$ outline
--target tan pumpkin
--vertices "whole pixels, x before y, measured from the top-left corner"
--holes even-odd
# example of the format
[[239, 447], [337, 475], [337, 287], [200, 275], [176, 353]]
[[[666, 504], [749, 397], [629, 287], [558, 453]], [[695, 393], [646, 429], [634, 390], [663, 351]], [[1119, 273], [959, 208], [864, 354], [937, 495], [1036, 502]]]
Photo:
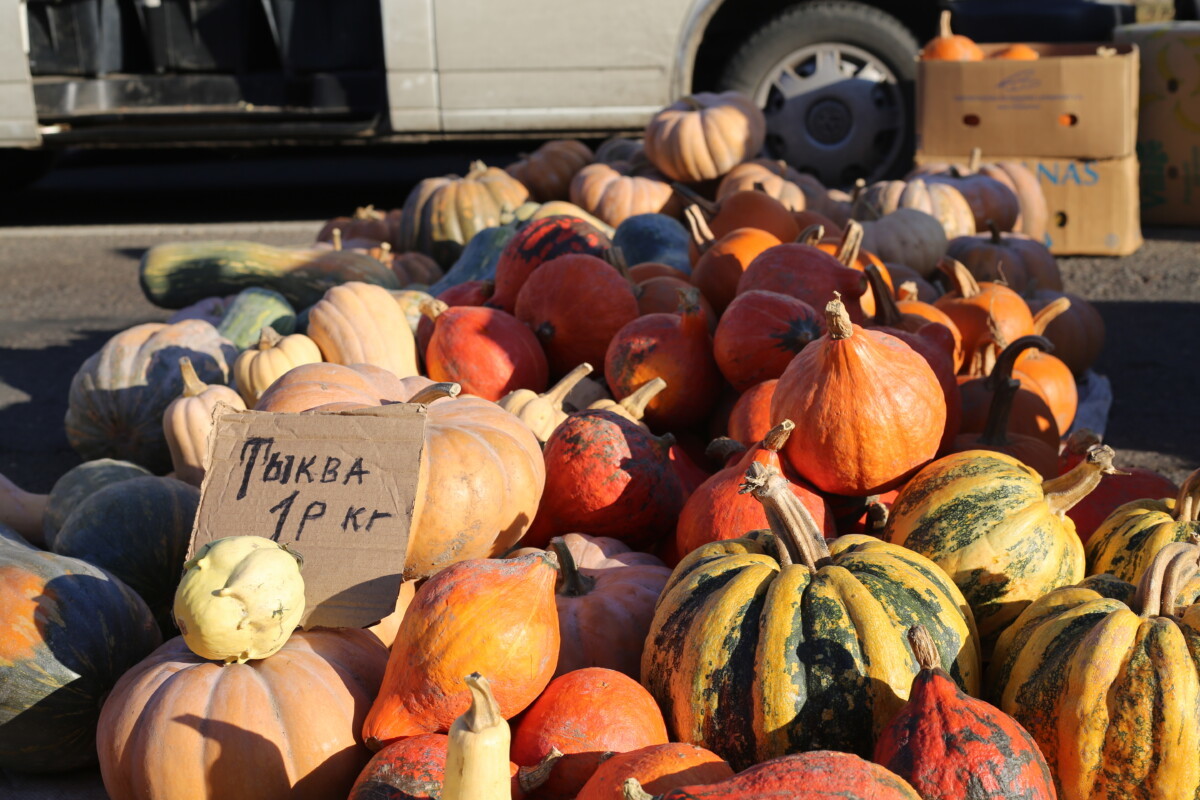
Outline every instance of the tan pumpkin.
[[186, 356], [178, 359], [184, 385], [183, 393], [169, 404], [163, 413], [163, 431], [170, 453], [175, 475], [180, 480], [198, 487], [202, 483], [208, 460], [208, 438], [213, 427], [213, 411], [219, 403], [230, 406], [232, 410], [245, 410], [247, 406], [237, 392], [221, 384], [207, 385], [199, 379], [190, 359]]
[[899, 180], [883, 181], [873, 184], [857, 195], [851, 209], [852, 218], [858, 220], [876, 220], [902, 208], [913, 208], [931, 215], [941, 223], [948, 239], [975, 234], [976, 229], [973, 213], [965, 198], [954, 186], [942, 183], [927, 182], [918, 178], [904, 181]]
[[415, 339], [404, 312], [388, 290], [361, 282], [350, 282], [330, 288], [310, 310], [307, 334], [317, 345], [326, 361], [345, 365], [366, 363], [381, 367], [401, 378], [418, 374]]
[[877, 220], [862, 222], [863, 230], [862, 247], [875, 255], [884, 262], [898, 262], [914, 269], [924, 277], [929, 277], [936, 273], [939, 259], [945, 254], [948, 242], [943, 226], [936, 218], [920, 210], [908, 208], [901, 208]]
[[609, 411], [637, 424], [644, 429], [649, 430], [648, 426], [643, 422], [643, 417], [650, 402], [667, 388], [667, 383], [662, 377], [656, 377], [643, 384], [631, 393], [620, 400], [616, 401], [609, 397], [603, 397], [596, 400], [587, 406], [587, 410], [602, 410]]
[[722, 178], [716, 192], [716, 199], [718, 203], [726, 197], [739, 191], [757, 189], [766, 193], [791, 211], [809, 210], [824, 214], [829, 202], [825, 186], [814, 176], [797, 171], [784, 162], [765, 159], [754, 159], [737, 165]]
[[592, 163], [580, 169], [570, 183], [569, 196], [572, 202], [612, 226], [617, 226], [628, 217], [646, 213], [662, 213], [672, 216], [679, 216], [680, 204], [669, 183], [665, 182], [658, 173], [636, 168], [628, 162]]
[[528, 426], [540, 443], [544, 444], [556, 427], [567, 418], [568, 411], [563, 407], [566, 399], [582, 380], [593, 371], [593, 365], [585, 362], [571, 371], [546, 392], [539, 394], [527, 389], [519, 389], [510, 393], [498, 401], [499, 406], [514, 415]]
[[527, 187], [533, 200], [542, 203], [554, 200], [566, 200], [569, 196], [569, 187], [576, 173], [593, 161], [594, 157], [590, 148], [579, 140], [560, 140], [545, 142], [531, 154], [521, 154], [517, 161], [504, 168], [508, 173]]
[[701, 93], [687, 96], [661, 110], [648, 122], [644, 136], [645, 156], [662, 172], [673, 180], [691, 183], [720, 178], [738, 164], [756, 157], [764, 144], [766, 123], [762, 112], [751, 98], [736, 91], [718, 93]]
[[234, 365], [234, 384], [246, 407], [253, 407], [266, 389], [279, 377], [294, 367], [302, 364], [317, 363], [323, 360], [320, 350], [312, 339], [303, 334], [291, 334], [285, 337], [281, 336], [270, 326], [264, 326], [261, 331], [257, 345], [240, 353]]
[[[983, 161], [980, 148], [974, 148], [967, 164], [963, 166], [934, 162], [922, 165], [909, 175], [924, 175], [950, 173], [956, 170], [963, 174], [980, 173], [1003, 183], [1017, 196], [1019, 207], [1019, 214], [1012, 230], [1016, 233], [1022, 233], [1039, 242], [1045, 239], [1049, 215], [1046, 198], [1035, 171], [1019, 161]], [[1047, 285], [1042, 288], [1062, 289]]]

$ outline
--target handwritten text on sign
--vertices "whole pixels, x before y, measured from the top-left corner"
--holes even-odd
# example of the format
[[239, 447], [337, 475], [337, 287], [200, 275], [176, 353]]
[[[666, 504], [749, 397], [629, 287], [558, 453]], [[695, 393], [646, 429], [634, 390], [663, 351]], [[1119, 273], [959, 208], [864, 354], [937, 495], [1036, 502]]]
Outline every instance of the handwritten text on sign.
[[210, 459], [193, 536], [193, 550], [209, 541], [231, 535], [257, 535], [288, 544], [303, 555], [307, 611], [302, 625], [348, 627], [367, 626], [393, 611], [403, 569], [420, 468], [426, 411], [422, 405], [396, 405], [335, 414], [273, 414], [261, 412], [231, 412], [219, 416], [210, 442]]

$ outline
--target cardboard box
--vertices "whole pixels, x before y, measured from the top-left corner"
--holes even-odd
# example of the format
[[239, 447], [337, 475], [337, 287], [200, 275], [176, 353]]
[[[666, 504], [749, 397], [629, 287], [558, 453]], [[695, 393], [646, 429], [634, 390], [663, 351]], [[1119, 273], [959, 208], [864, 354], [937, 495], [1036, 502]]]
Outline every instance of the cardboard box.
[[[1049, 215], [1046, 244], [1055, 255], [1127, 255], [1137, 250], [1142, 243], [1139, 209], [1139, 169], [1136, 155], [1102, 160], [1049, 158], [1008, 155], [990, 156], [989, 160], [1009, 160], [1022, 162], [1035, 173], [1046, 196]], [[970, 156], [937, 156], [920, 154], [917, 163], [968, 163]]]
[[1121, 26], [1114, 31], [1117, 42], [1137, 44], [1147, 67], [1141, 71], [1137, 150], [1141, 166], [1141, 209], [1143, 222], [1149, 224], [1200, 225], [1200, 22], [1174, 22]]
[[[989, 159], [999, 153], [1023, 156], [1100, 159], [1124, 157], [1135, 152], [1138, 92], [1138, 48], [1133, 44], [1031, 44], [1042, 56], [1035, 61], [987, 60], [976, 62], [920, 61], [917, 68], [916, 109], [917, 151], [930, 154], [966, 153], [978, 146]], [[982, 45], [986, 54], [1008, 45]]]

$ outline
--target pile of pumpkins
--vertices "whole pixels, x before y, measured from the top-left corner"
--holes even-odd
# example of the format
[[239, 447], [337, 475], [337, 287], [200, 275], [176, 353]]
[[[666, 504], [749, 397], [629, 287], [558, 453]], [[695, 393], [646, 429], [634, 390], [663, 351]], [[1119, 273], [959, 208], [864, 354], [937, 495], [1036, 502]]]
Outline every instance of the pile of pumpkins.
[[[1152, 471], [1115, 469], [1112, 450], [1074, 425], [1077, 379], [1093, 365], [1104, 337], [1100, 315], [1082, 298], [1064, 293], [1055, 262], [1038, 240], [1046, 209], [1030, 179], [1011, 163], [940, 169], [843, 194], [773, 163], [756, 161], [764, 126], [758, 110], [737, 95], [696, 95], [666, 109], [648, 125], [644, 142], [553, 142], [513, 165], [422, 181], [399, 210], [332, 219], [309, 248], [283, 249], [239, 241], [158, 245], [144, 256], [139, 277], [146, 296], [175, 315], [119, 333], [82, 365], [71, 385], [66, 435], [84, 459], [43, 496], [0, 482], [0, 768], [52, 773], [97, 764], [113, 800], [216, 798], [600, 799], [822, 797], [937, 799], [1193, 796], [1200, 787], [1200, 675], [1194, 650], [1200, 628], [1200, 474], [1178, 487]], [[295, 631], [296, 559], [258, 544], [204, 552], [185, 564], [217, 404], [287, 415], [416, 402], [428, 407], [421, 485], [396, 612], [371, 629]]]

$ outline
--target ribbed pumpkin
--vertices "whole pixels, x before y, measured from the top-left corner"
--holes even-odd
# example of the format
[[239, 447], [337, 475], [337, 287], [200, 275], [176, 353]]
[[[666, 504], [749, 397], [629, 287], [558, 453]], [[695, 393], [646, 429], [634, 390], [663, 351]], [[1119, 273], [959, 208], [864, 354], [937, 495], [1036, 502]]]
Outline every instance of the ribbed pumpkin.
[[557, 662], [560, 638], [554, 595], [556, 560], [552, 554], [536, 554], [513, 559], [472, 559], [454, 564], [437, 573], [419, 588], [406, 613], [390, 655], [382, 687], [363, 725], [363, 737], [374, 750], [394, 740], [424, 733], [445, 732], [470, 703], [470, 695], [461, 678], [471, 670], [486, 670], [504, 718], [511, 718], [526, 708], [549, 683]]
[[945, 456], [924, 468], [908, 482], [893, 505], [883, 539], [918, 552], [944, 568], [970, 603], [987, 656], [997, 638], [1030, 602], [1052, 590], [1078, 582], [1084, 575], [1084, 550], [1065, 511], [1097, 485], [1103, 473], [1112, 471], [1113, 450], [1101, 445], [1090, 452], [1087, 460], [1066, 475], [1045, 480], [1032, 469], [1006, 454], [977, 450]]
[[779, 380], [772, 402], [771, 419], [792, 419], [797, 426], [783, 451], [792, 469], [822, 491], [845, 495], [868, 495], [894, 487], [935, 456], [946, 426], [946, 398], [935, 374], [923, 357], [893, 336], [853, 325], [841, 302], [835, 299], [826, 306], [827, 334], [798, 353]]
[[[587, 667], [603, 667], [621, 672], [636, 680], [639, 676], [642, 649], [654, 612], [655, 604], [671, 572], [656, 556], [634, 550], [616, 539], [571, 533], [551, 540], [549, 548], [557, 554], [560, 574], [555, 592], [561, 638], [556, 676]], [[518, 556], [538, 552], [531, 548], [520, 548], [511, 555]]]
[[505, 245], [496, 263], [495, 272], [495, 293], [490, 301], [492, 305], [510, 312], [514, 310], [519, 292], [531, 273], [543, 264], [562, 255], [583, 254], [604, 258], [612, 246], [609, 237], [587, 222], [577, 217], [564, 215], [554, 215], [529, 222]]
[[624, 785], [629, 778], [636, 779], [643, 792], [661, 794], [678, 787], [715, 783], [733, 776], [733, 772], [728, 763], [712, 752], [691, 744], [669, 743], [641, 748], [623, 753], [616, 753], [604, 761], [580, 791], [577, 800], [625, 800]]
[[401, 308], [386, 289], [362, 282], [351, 282], [330, 288], [323, 298], [309, 310], [307, 334], [319, 348], [325, 361], [340, 364], [372, 364], [387, 370], [400, 378], [418, 375], [415, 342], [411, 328]]
[[323, 360], [319, 347], [306, 334], [292, 334], [283, 338], [270, 327], [263, 327], [257, 345], [241, 352], [233, 366], [234, 384], [247, 407], [253, 407], [266, 389], [279, 377], [292, 368], [302, 364], [317, 363]]
[[1047, 594], [1029, 606], [999, 640], [989, 674], [989, 698], [1024, 727], [1038, 743], [1055, 777], [1060, 800], [1181, 798], [1195, 796], [1200, 789], [1200, 764], [1194, 756], [1200, 746], [1200, 667], [1192, 644], [1200, 633], [1200, 606], [1195, 605], [1200, 546], [1175, 542], [1162, 550], [1136, 587], [1102, 574]]
[[758, 463], [748, 469], [746, 488], [763, 503], [773, 531], [706, 545], [687, 555], [676, 568], [660, 600], [642, 660], [642, 681], [660, 703], [674, 739], [709, 748], [739, 768], [790, 752], [828, 747], [869, 755], [877, 734], [901, 707], [918, 668], [903, 638], [909, 625], [918, 621], [929, 629], [938, 644], [944, 667], [971, 693], [979, 692], [979, 656], [974, 624], [964, 598], [940, 569], [920, 555], [868, 536], [845, 536], [826, 544], [813, 520], [782, 476]]
[[[681, 558], [704, 544], [741, 537], [748, 532], [765, 528], [768, 524], [768, 519], [761, 503], [740, 491], [747, 470], [751, 463], [759, 463], [782, 472], [779, 452], [788, 439], [795, 425], [789, 420], [784, 420], [769, 431], [760, 442], [748, 449], [740, 459], [714, 474], [689, 497], [681, 512], [675, 532], [675, 553]], [[823, 536], [833, 538], [836, 534], [833, 515], [822, 497], [802, 482], [788, 480], [790, 489], [804, 505]]]
[[707, 226], [698, 213], [693, 211], [688, 218], [702, 245], [702, 252], [693, 268], [691, 280], [710, 302], [718, 315], [722, 314], [737, 294], [738, 284], [744, 271], [761, 252], [782, 243], [774, 234], [755, 228], [737, 228], [716, 239], [708, 239]]
[[949, 316], [960, 332], [964, 351], [969, 359], [987, 339], [994, 339], [1002, 348], [1021, 337], [1034, 333], [1032, 313], [1020, 295], [1001, 283], [978, 282], [962, 264], [947, 257], [939, 264], [943, 272], [949, 279], [951, 290], [937, 300], [934, 305]]
[[837, 292], [848, 312], [851, 320], [861, 325], [867, 318], [860, 303], [867, 288], [867, 281], [863, 272], [843, 266], [834, 256], [810, 244], [798, 243], [787, 243], [768, 248], [759, 254], [746, 268], [738, 283], [737, 291], [739, 295], [752, 290], [774, 291], [802, 300], [814, 308], [822, 309]]
[[998, 800], [1056, 800], [1053, 778], [1036, 742], [1016, 721], [988, 703], [965, 694], [942, 668], [936, 647], [923, 627], [913, 626], [907, 636], [921, 668], [913, 682], [908, 703], [888, 725], [875, 746], [874, 760], [909, 782], [924, 800], [969, 800], [991, 798]]
[[735, 403], [728, 420], [727, 431], [728, 436], [747, 447], [761, 440], [772, 427], [770, 409], [778, 379], [764, 381], [744, 391]]
[[405, 199], [396, 244], [400, 252], [417, 251], [433, 257], [443, 268], [452, 265], [462, 251], [463, 247], [478, 231], [500, 224], [501, 215], [513, 211], [527, 200], [529, 193], [524, 185], [501, 169], [475, 161], [465, 177], [453, 175], [422, 180], [413, 188]]
[[712, 338], [699, 303], [700, 293], [695, 288], [679, 291], [679, 315], [660, 313], [639, 317], [621, 328], [610, 342], [604, 361], [606, 381], [617, 399], [624, 398], [652, 379], [660, 377], [666, 381], [667, 388], [649, 403], [646, 409], [646, 421], [653, 429], [668, 430], [686, 428], [705, 419], [714, 407], [720, 387], [721, 376], [712, 354]]
[[179, 366], [184, 384], [183, 392], [164, 409], [163, 429], [170, 453], [175, 475], [178, 479], [197, 487], [201, 486], [207, 466], [208, 452], [208, 438], [214, 425], [213, 414], [218, 404], [229, 406], [229, 410], [245, 410], [246, 405], [238, 393], [223, 384], [208, 385], [199, 380], [189, 358], [185, 356], [179, 359]]
[[952, 185], [915, 179], [882, 181], [871, 185], [857, 195], [851, 210], [852, 217], [856, 220], [877, 220], [902, 208], [910, 208], [922, 211], [936, 218], [942, 226], [948, 239], [972, 235], [976, 230], [974, 217], [971, 208], [961, 193]]
[[994, 224], [1000, 231], [1013, 231], [1020, 214], [1020, 205], [1016, 193], [1003, 182], [984, 174], [965, 174], [953, 168], [946, 174], [925, 175], [924, 180], [934, 183], [946, 183], [954, 186], [962, 195], [972, 210], [976, 231], [984, 231], [989, 229], [989, 224]]
[[825, 320], [812, 306], [803, 301], [777, 292], [753, 290], [738, 295], [722, 316], [713, 339], [714, 358], [722, 374], [738, 391], [744, 391], [761, 382], [781, 376], [797, 353], [825, 333]]
[[1185, 479], [1176, 497], [1136, 500], [1116, 508], [1088, 540], [1086, 546], [1087, 574], [1108, 574], [1131, 583], [1137, 583], [1157, 553], [1171, 542], [1190, 542], [1200, 535], [1200, 471], [1195, 471]]
[[581, 363], [602, 364], [609, 344], [620, 329], [639, 315], [638, 301], [629, 282], [607, 262], [593, 256], [582, 254], [559, 257], [547, 263], [530, 275], [517, 298], [514, 316], [532, 330], [545, 352], [552, 377], [562, 376]]
[[730, 91], [719, 93], [700, 93], [684, 97], [655, 114], [647, 125], [644, 134], [645, 155], [656, 167], [673, 180], [691, 183], [720, 178], [741, 162], [754, 158], [762, 148], [766, 132], [766, 123], [762, 112], [750, 98], [740, 93]]
[[1029, 300], [1030, 311], [1037, 313], [1063, 296], [1070, 301], [1070, 307], [1058, 316], [1048, 321], [1042, 333], [1055, 344], [1055, 353], [1070, 369], [1077, 378], [1082, 377], [1096, 361], [1103, 349], [1105, 338], [1105, 327], [1103, 318], [1092, 304], [1077, 294], [1038, 289]]
[[383, 674], [387, 651], [373, 635], [360, 629], [297, 631], [274, 657], [230, 666], [198, 658], [180, 638], [172, 639], [124, 675], [103, 705], [96, 741], [105, 788], [112, 800], [246, 800], [321, 799], [344, 796], [369, 757], [357, 733]]
[[938, 34], [927, 42], [921, 51], [920, 60], [979, 61], [984, 59], [982, 50], [968, 37], [954, 34], [951, 27], [951, 20], [952, 14], [950, 10], [942, 10], [939, 20], [939, 29]]
[[1001, 281], [1021, 295], [1038, 288], [1061, 290], [1062, 282], [1056, 260], [1045, 245], [1025, 235], [1001, 232], [994, 220], [988, 220], [988, 231], [975, 235], [966, 235], [951, 239], [946, 254], [961, 262], [978, 281]]
[[886, 263], [899, 263], [909, 266], [927, 278], [936, 272], [938, 260], [944, 256], [947, 242], [944, 229], [937, 219], [919, 210], [902, 208], [878, 220], [863, 222], [864, 233], [863, 247], [876, 255]]
[[618, 539], [634, 547], [643, 547], [668, 535], [674, 528], [685, 499], [682, 484], [670, 461], [668, 452], [675, 439], [669, 435], [659, 438], [612, 410], [595, 409], [571, 414], [554, 432], [545, 444], [546, 488], [534, 522], [521, 544], [541, 548], [554, 536], [575, 531]]
[[827, 199], [825, 186], [813, 175], [799, 172], [782, 161], [774, 161], [767, 159], [757, 159], [738, 164], [722, 178], [716, 190], [717, 202], [736, 192], [757, 189], [764, 192], [781, 203], [784, 207], [793, 212], [809, 210], [824, 214], [826, 210]]
[[425, 353], [427, 371], [432, 380], [459, 383], [466, 393], [494, 401], [518, 389], [542, 392], [548, 387], [549, 371], [545, 352], [529, 327], [510, 314], [500, 309], [469, 306], [449, 307], [437, 299], [422, 304], [422, 312], [434, 320], [434, 329]]
[[653, 697], [635, 680], [617, 671], [594, 666], [569, 672], [554, 679], [523, 715], [513, 732], [512, 757], [517, 764], [533, 765], [553, 747], [565, 754], [553, 767], [548, 781], [538, 792], [543, 800], [569, 800], [575, 797], [596, 771], [606, 753], [620, 753], [669, 742], [665, 723]]
[[570, 182], [569, 195], [572, 202], [609, 225], [616, 227], [632, 216], [643, 214], [659, 213], [675, 217], [679, 216], [680, 204], [671, 187], [657, 171], [620, 161], [609, 163], [596, 163], [583, 167]]
[[207, 383], [226, 383], [237, 351], [232, 344], [219, 336], [213, 325], [200, 320], [186, 320], [175, 324], [143, 323], [113, 336], [100, 350], [85, 361], [72, 379], [65, 422], [67, 439], [84, 460], [108, 457], [132, 461], [160, 474], [171, 469], [170, 454], [163, 434], [162, 417], [165, 408], [184, 389], [177, 358], [189, 356], [200, 379]]
[[507, 173], [518, 180], [528, 188], [532, 200], [542, 203], [553, 200], [568, 200], [571, 180], [580, 170], [593, 161], [593, 154], [590, 148], [581, 141], [560, 139], [546, 142], [530, 154], [523, 154], [514, 162], [505, 168]]
[[107, 572], [84, 561], [48, 553], [29, 546], [9, 529], [0, 526], [0, 727], [0, 769], [27, 772], [63, 772], [96, 764], [96, 726], [102, 701], [119, 678], [162, 642], [159, 629], [147, 605], [133, 590]]
[[345, 409], [399, 402], [420, 402], [429, 404], [417, 498], [412, 517], [406, 562], [405, 579], [426, 578], [453, 562], [503, 553], [519, 540], [532, 521], [542, 495], [546, 469], [538, 441], [526, 425], [495, 404], [476, 397], [457, 397], [459, 387], [433, 383], [424, 377], [399, 380], [384, 371], [363, 365], [353, 368], [327, 364], [300, 366], [278, 380], [260, 401], [259, 410], [299, 412], [336, 404]]

